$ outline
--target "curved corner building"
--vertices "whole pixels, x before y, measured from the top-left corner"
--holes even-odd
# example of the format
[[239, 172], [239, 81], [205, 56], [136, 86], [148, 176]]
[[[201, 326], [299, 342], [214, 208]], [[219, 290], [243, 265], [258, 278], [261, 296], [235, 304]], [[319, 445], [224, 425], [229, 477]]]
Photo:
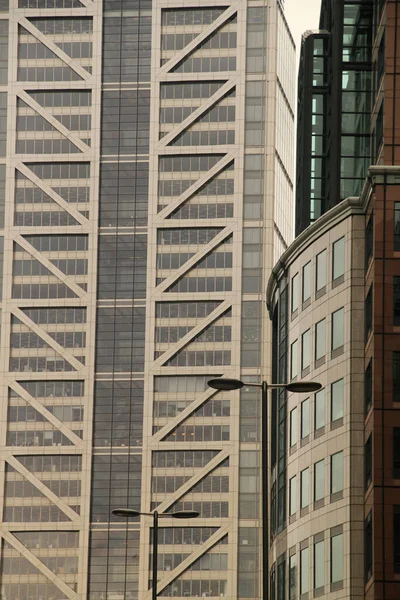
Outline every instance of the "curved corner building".
[[272, 410], [270, 578], [271, 590], [277, 588], [283, 599], [286, 592], [291, 600], [315, 597], [349, 600], [396, 600], [400, 595], [400, 465], [399, 351], [400, 321], [399, 168], [395, 166], [372, 166], [360, 198], [348, 198], [327, 212], [300, 234], [275, 267], [268, 284], [267, 302], [273, 324], [274, 381], [315, 380], [323, 385], [316, 394], [281, 394], [274, 398]]

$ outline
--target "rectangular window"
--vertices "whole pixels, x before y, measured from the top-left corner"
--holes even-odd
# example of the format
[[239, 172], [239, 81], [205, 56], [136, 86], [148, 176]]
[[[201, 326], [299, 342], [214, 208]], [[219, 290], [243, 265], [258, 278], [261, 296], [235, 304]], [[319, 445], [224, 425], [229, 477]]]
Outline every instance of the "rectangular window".
[[310, 434], [310, 399], [308, 398], [301, 403], [301, 439], [303, 439]]
[[400, 325], [400, 277], [396, 275], [393, 279], [393, 325]]
[[373, 553], [372, 520], [372, 509], [365, 520], [364, 529], [364, 547], [365, 569], [365, 583], [367, 583], [372, 576], [373, 570]]
[[400, 479], [400, 427], [394, 427], [393, 430], [393, 478]]
[[326, 268], [327, 258], [327, 254], [325, 249], [324, 251], [318, 254], [316, 258], [316, 291], [317, 293], [325, 288], [326, 284], [327, 274]]
[[324, 547], [325, 543], [323, 539], [321, 541], [314, 544], [314, 589], [317, 590], [325, 586], [325, 566]]
[[290, 479], [289, 486], [289, 515], [291, 516], [296, 513], [297, 507], [297, 491], [296, 476], [295, 476]]
[[295, 312], [298, 308], [299, 304], [299, 275], [298, 273], [292, 278], [291, 287], [291, 313]]
[[325, 426], [325, 389], [321, 389], [320, 391], [315, 394], [314, 401], [315, 410], [314, 421], [314, 429], [317, 430]]
[[400, 248], [400, 202], [395, 202], [394, 209], [394, 250], [399, 252]]
[[308, 330], [302, 334], [301, 343], [301, 367], [302, 371], [310, 366], [310, 362], [311, 358], [310, 354], [310, 342], [311, 338], [310, 334], [310, 330]]
[[366, 226], [365, 241], [365, 271], [367, 271], [371, 260], [373, 255], [373, 216], [372, 214]]
[[369, 414], [368, 413], [372, 406], [372, 393], [373, 389], [372, 384], [372, 359], [370, 359], [367, 368], [365, 372], [364, 384], [365, 400], [365, 414]]
[[364, 476], [365, 490], [368, 489], [372, 481], [372, 460], [373, 462], [372, 453], [372, 434], [370, 434], [365, 444], [364, 453]]
[[326, 321], [327, 320], [323, 319], [317, 323], [316, 322], [315, 329], [315, 360], [317, 361], [325, 356], [326, 352]]
[[303, 267], [302, 274], [302, 301], [303, 303], [310, 299], [311, 295], [311, 261], [310, 261]]
[[332, 313], [331, 334], [331, 346], [332, 352], [344, 346], [344, 308], [342, 308]]
[[310, 491], [309, 486], [309, 467], [300, 472], [300, 497], [301, 501], [300, 504], [300, 508], [302, 509], [306, 508], [309, 504]]
[[400, 505], [394, 505], [393, 508], [393, 553], [394, 573], [400, 574]]
[[295, 340], [291, 345], [291, 379], [293, 379], [297, 377], [298, 371], [298, 340]]
[[298, 426], [297, 411], [297, 407], [290, 412], [290, 445], [291, 447], [295, 445], [297, 443], [298, 439]]
[[392, 357], [392, 366], [393, 388], [393, 402], [400, 402], [400, 351], [394, 351]]
[[331, 455], [331, 489], [330, 493], [334, 494], [343, 490], [343, 451]]
[[343, 534], [339, 534], [331, 537], [331, 584], [337, 583], [343, 581]]
[[289, 600], [296, 600], [297, 587], [296, 583], [297, 575], [296, 555], [294, 554], [289, 557]]
[[323, 459], [315, 463], [314, 468], [314, 502], [321, 500], [325, 495], [325, 463], [324, 459]]
[[344, 237], [340, 238], [340, 239], [333, 243], [332, 248], [332, 277], [333, 281], [337, 280], [340, 277], [344, 275]]
[[373, 315], [373, 289], [372, 284], [365, 300], [365, 341], [367, 341], [372, 331]]
[[286, 583], [285, 579], [286, 567], [285, 555], [278, 558], [277, 565], [277, 600], [285, 600]]
[[333, 422], [344, 417], [344, 381], [345, 380], [341, 379], [331, 384], [331, 421]]
[[300, 553], [300, 594], [306, 594], [309, 590], [309, 548], [304, 548]]

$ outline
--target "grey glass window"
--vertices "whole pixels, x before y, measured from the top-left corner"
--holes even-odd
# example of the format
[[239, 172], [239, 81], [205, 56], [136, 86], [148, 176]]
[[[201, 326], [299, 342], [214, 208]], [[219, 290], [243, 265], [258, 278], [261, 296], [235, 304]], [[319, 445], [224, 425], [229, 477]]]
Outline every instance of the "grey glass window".
[[310, 329], [302, 334], [301, 343], [301, 369], [303, 370], [310, 366], [311, 357], [311, 353], [310, 344], [311, 340]]
[[298, 273], [292, 278], [291, 287], [291, 313], [295, 312], [298, 308], [299, 304], [299, 275]]
[[277, 600], [285, 600], [286, 582], [286, 568], [285, 553], [278, 558], [277, 565], [278, 563], [277, 572]]
[[315, 463], [314, 468], [314, 502], [321, 500], [325, 495], [325, 460], [323, 459]]
[[343, 455], [343, 451], [339, 451], [341, 452], [336, 453], [331, 456], [331, 488], [330, 493], [334, 494], [343, 490]]
[[300, 555], [300, 594], [306, 594], [309, 590], [309, 549], [308, 547], [301, 550]]
[[327, 280], [327, 271], [326, 267], [327, 261], [327, 254], [326, 249], [317, 255], [316, 260], [316, 291], [318, 292], [326, 286]]
[[[400, 571], [400, 505], [394, 505], [393, 508], [393, 558], [394, 572], [399, 575]], [[372, 531], [372, 524], [371, 529]], [[372, 532], [371, 537], [372, 539]]]
[[316, 431], [325, 425], [325, 389], [321, 389], [320, 391], [316, 393], [314, 398], [315, 402], [314, 428]]
[[308, 398], [301, 403], [301, 439], [307, 437], [310, 433], [310, 399]]
[[298, 372], [298, 340], [295, 340], [291, 345], [291, 367], [290, 371], [291, 375], [291, 379], [295, 378], [297, 376]]
[[332, 313], [331, 334], [331, 345], [332, 351], [342, 347], [344, 344], [344, 308], [342, 308]]
[[297, 412], [297, 408], [294, 408], [290, 413], [290, 446], [292, 446], [296, 444], [298, 440], [298, 423]]
[[344, 381], [345, 380], [341, 379], [331, 384], [331, 421], [335, 421], [344, 417]]
[[325, 584], [325, 555], [324, 557], [325, 544], [324, 539], [314, 544], [314, 589], [322, 588]]
[[316, 361], [320, 359], [325, 356], [326, 350], [326, 321], [327, 320], [323, 319], [315, 325], [315, 359]]
[[399, 249], [400, 251], [400, 202], [395, 202], [394, 209], [394, 250], [398, 251]]
[[[393, 430], [393, 477], [399, 480], [400, 476], [400, 427], [394, 427]], [[372, 457], [372, 452], [371, 455]]]
[[296, 513], [297, 507], [297, 485], [296, 476], [295, 476], [290, 479], [289, 484], [289, 514], [290, 516]]
[[369, 336], [372, 331], [373, 317], [373, 286], [371, 285], [365, 300], [365, 340], [367, 340]]
[[335, 583], [343, 581], [343, 534], [339, 534], [331, 537], [331, 583]]
[[303, 509], [309, 505], [310, 497], [310, 489], [309, 484], [310, 486], [309, 473], [309, 467], [300, 472], [300, 508]]
[[[368, 438], [365, 444], [364, 451], [364, 485], [366, 491], [368, 489], [372, 481], [372, 439], [372, 432]], [[400, 444], [400, 438], [397, 443]], [[393, 448], [395, 443], [393, 439]], [[399, 472], [400, 475], [400, 469]]]
[[296, 600], [297, 586], [297, 559], [296, 554], [289, 557], [289, 600]]
[[[373, 395], [373, 391], [372, 368], [372, 359], [370, 359], [367, 368], [365, 372], [364, 381], [364, 385], [365, 407], [365, 414], [369, 414], [368, 413], [372, 405]], [[394, 382], [394, 377], [393, 380]]]
[[393, 325], [400, 325], [400, 276], [394, 276], [393, 279]]
[[310, 261], [303, 267], [302, 272], [302, 301], [303, 303], [310, 299], [311, 295], [311, 261]]
[[340, 238], [340, 239], [333, 243], [332, 248], [332, 279], [335, 280], [344, 275], [344, 237]]
[[[367, 516], [364, 523], [364, 546], [365, 566], [364, 571], [365, 579], [367, 583], [372, 576], [373, 570], [373, 543], [372, 520], [372, 509]], [[400, 568], [396, 571], [396, 563], [394, 566], [394, 572], [399, 572], [400, 572]], [[398, 557], [400, 563], [400, 553]], [[400, 534], [399, 530], [398, 535]]]

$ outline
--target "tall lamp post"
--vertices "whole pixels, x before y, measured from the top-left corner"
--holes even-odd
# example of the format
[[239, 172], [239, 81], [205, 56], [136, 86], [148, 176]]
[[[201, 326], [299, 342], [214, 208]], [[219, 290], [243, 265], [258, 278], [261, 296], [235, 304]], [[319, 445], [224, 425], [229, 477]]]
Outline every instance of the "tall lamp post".
[[239, 379], [217, 378], [208, 380], [208, 386], [219, 391], [232, 391], [240, 389], [244, 387], [255, 387], [261, 389], [262, 396], [261, 399], [262, 404], [261, 409], [261, 428], [262, 434], [261, 457], [262, 485], [262, 508], [263, 530], [263, 539], [262, 543], [263, 551], [263, 567], [262, 571], [263, 593], [264, 600], [269, 599], [269, 562], [268, 558], [269, 548], [269, 517], [268, 494], [268, 449], [267, 445], [268, 439], [268, 389], [285, 389], [291, 392], [304, 393], [309, 393], [318, 391], [322, 386], [319, 382], [305, 381], [300, 382], [269, 384], [266, 380], [259, 383], [245, 383]]
[[133, 509], [125, 508], [121, 508], [117, 509], [113, 509], [112, 514], [118, 517], [125, 518], [135, 518], [141, 516], [153, 516], [153, 522], [152, 561], [152, 600], [157, 600], [157, 581], [158, 559], [158, 522], [160, 517], [168, 517], [178, 519], [189, 519], [198, 517], [199, 513], [196, 511], [179, 511], [171, 513], [160, 513], [156, 510], [150, 513], [142, 512]]

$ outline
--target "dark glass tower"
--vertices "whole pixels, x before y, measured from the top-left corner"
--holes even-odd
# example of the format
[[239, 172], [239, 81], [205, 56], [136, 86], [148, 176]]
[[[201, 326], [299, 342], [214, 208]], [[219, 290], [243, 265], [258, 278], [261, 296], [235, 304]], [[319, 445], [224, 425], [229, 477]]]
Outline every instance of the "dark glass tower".
[[321, 215], [346, 197], [356, 196], [360, 193], [371, 159], [370, 129], [372, 82], [373, 0], [322, 0], [319, 31], [305, 33], [302, 40], [298, 86], [298, 110], [296, 196], [296, 236]]

